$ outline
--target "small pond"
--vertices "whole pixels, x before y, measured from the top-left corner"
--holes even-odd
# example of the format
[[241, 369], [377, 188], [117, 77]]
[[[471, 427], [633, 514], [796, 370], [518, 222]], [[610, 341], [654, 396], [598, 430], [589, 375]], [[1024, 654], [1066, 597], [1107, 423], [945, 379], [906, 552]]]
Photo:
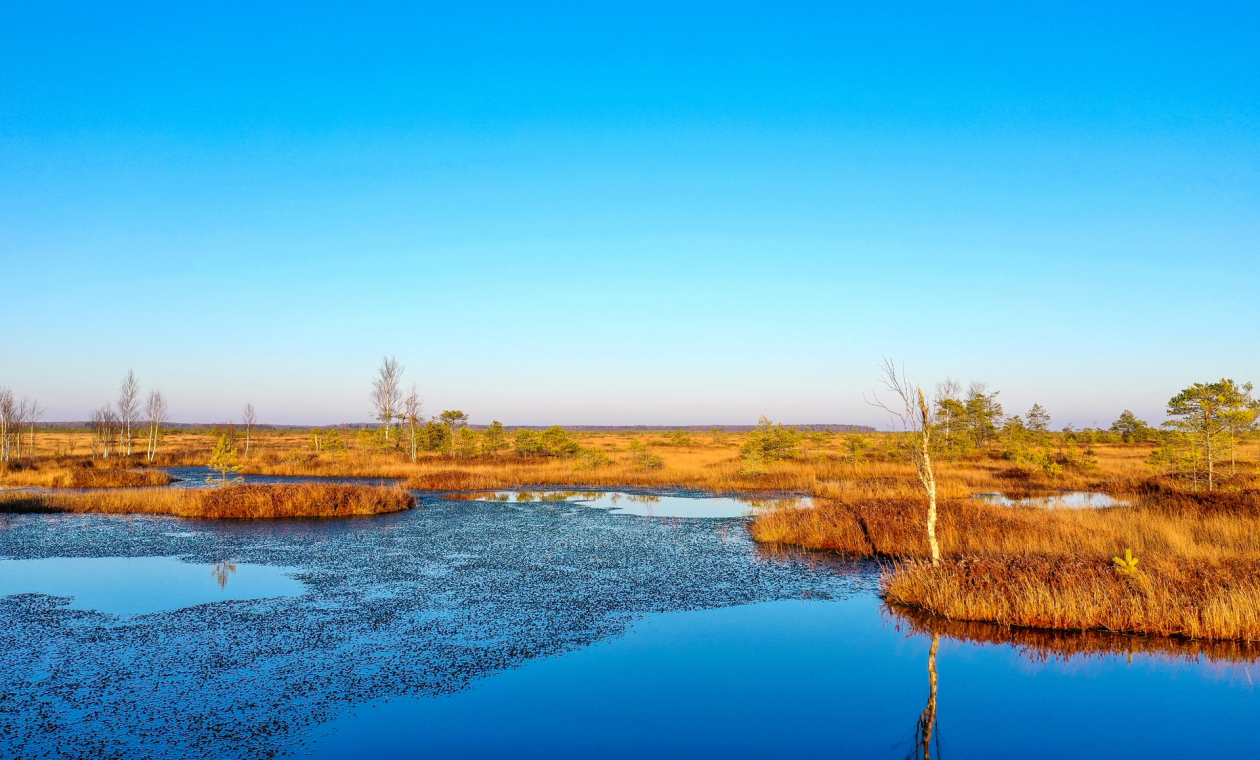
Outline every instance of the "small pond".
[[569, 502], [615, 514], [652, 517], [691, 518], [732, 518], [750, 516], [762, 511], [778, 508], [809, 507], [812, 502], [807, 498], [741, 498], [618, 492], [584, 491], [522, 491], [503, 491], [487, 494], [458, 495], [454, 498], [466, 499], [469, 495], [473, 501], [507, 502], [527, 503], [534, 502], [552, 503]]
[[55, 557], [38, 559], [0, 560], [0, 596], [19, 594], [38, 594], [70, 598], [69, 607], [120, 616], [139, 615], [215, 602], [299, 595], [303, 590], [302, 584], [286, 574], [286, 568], [222, 561], [214, 563], [186, 563], [175, 557]]
[[1120, 506], [1127, 506], [1128, 502], [1118, 499], [1108, 493], [1091, 491], [1061, 491], [1052, 493], [1021, 497], [1010, 497], [1002, 493], [973, 493], [973, 498], [990, 503], [1006, 506], [1025, 506], [1051, 508], [1106, 508]]

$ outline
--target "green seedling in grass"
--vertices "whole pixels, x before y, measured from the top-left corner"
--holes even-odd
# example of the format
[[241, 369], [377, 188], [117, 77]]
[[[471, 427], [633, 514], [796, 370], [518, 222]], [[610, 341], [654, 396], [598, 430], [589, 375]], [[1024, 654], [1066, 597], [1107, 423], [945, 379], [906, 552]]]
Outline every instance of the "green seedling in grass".
[[1134, 557], [1131, 549], [1126, 548], [1124, 557], [1113, 557], [1113, 561], [1116, 566], [1118, 572], [1125, 576], [1136, 577], [1138, 573], [1137, 565], [1139, 561], [1138, 558]]

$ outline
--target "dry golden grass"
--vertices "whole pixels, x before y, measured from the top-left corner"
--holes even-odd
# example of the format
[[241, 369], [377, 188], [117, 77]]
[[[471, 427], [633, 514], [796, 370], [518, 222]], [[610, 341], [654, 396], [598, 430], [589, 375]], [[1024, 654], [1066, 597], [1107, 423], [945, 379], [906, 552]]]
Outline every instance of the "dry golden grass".
[[[848, 434], [835, 434], [820, 442], [810, 442], [803, 457], [769, 464], [766, 475], [745, 475], [738, 451], [748, 434], [731, 432], [717, 442], [707, 433], [692, 433], [692, 446], [672, 446], [658, 433], [600, 432], [571, 434], [585, 448], [602, 450], [613, 463], [596, 469], [580, 469], [574, 459], [520, 458], [506, 452], [498, 456], [461, 459], [425, 452], [414, 464], [402, 451], [380, 451], [361, 448], [353, 432], [342, 435], [350, 448], [339, 452], [313, 452], [308, 433], [293, 431], [266, 431], [254, 435], [251, 456], [241, 458], [245, 473], [278, 475], [392, 477], [408, 480], [411, 487], [423, 489], [470, 488], [494, 489], [536, 485], [675, 487], [722, 493], [774, 492], [831, 497], [850, 488], [891, 483], [914, 487], [911, 465], [884, 461], [852, 462], [846, 445]], [[1112, 484], [1150, 475], [1145, 463], [1150, 446], [1094, 444], [1099, 466], [1088, 472], [1070, 472], [1053, 476], [1017, 472], [1009, 462], [984, 456], [941, 464], [942, 489], [961, 498], [975, 491], [1016, 491], [1088, 488], [1113, 491]], [[158, 456], [159, 466], [205, 464], [215, 440], [205, 433], [171, 433]], [[633, 441], [645, 442], [665, 461], [663, 470], [637, 470], [628, 449]], [[890, 440], [886, 434], [864, 434], [877, 460]], [[75, 450], [84, 451], [86, 438]]]
[[[945, 560], [938, 568], [926, 562], [925, 501], [912, 480], [873, 477], [830, 487], [814, 509], [780, 510], [759, 516], [749, 528], [758, 541], [900, 560], [882, 580], [886, 599], [955, 620], [990, 621], [1006, 625], [1079, 630], [1100, 630], [1197, 638], [1260, 641], [1260, 493], [1253, 475], [1235, 475], [1217, 492], [1186, 492], [1181, 484], [1151, 476], [1126, 478], [1118, 467], [1105, 485], [1130, 505], [1106, 509], [1053, 509], [999, 506], [961, 497], [958, 480], [946, 481], [937, 532]], [[1111, 559], [1131, 548], [1139, 559], [1139, 572], [1131, 576], [1120, 573]]]
[[[361, 446], [354, 431], [341, 432], [348, 449], [338, 452], [314, 452], [307, 431], [255, 431], [249, 457], [242, 456], [243, 473], [283, 475], [392, 477], [412, 480], [416, 487], [445, 483], [457, 476], [486, 488], [538, 485], [624, 485], [695, 488], [714, 492], [781, 491], [832, 498], [850, 489], [892, 483], [914, 488], [911, 465], [885, 461], [851, 462], [847, 446], [849, 434], [834, 434], [821, 441], [809, 441], [803, 457], [770, 465], [766, 475], [740, 475], [739, 449], [748, 434], [730, 432], [717, 442], [707, 433], [692, 433], [692, 446], [670, 446], [660, 433], [588, 432], [571, 434], [584, 448], [603, 450], [614, 463], [592, 470], [577, 469], [575, 459], [521, 459], [506, 452], [498, 456], [459, 459], [426, 452], [413, 464], [403, 451], [379, 451]], [[1049, 489], [1093, 489], [1114, 491], [1116, 486], [1152, 475], [1145, 462], [1152, 448], [1148, 445], [1094, 444], [1098, 468], [1050, 476], [1017, 472], [1008, 461], [977, 455], [964, 461], [940, 463], [940, 482], [946, 496], [964, 497], [975, 491], [1023, 491]], [[167, 435], [152, 466], [205, 465], [216, 439], [207, 431], [175, 431]], [[91, 437], [81, 432], [41, 432], [39, 442], [43, 463], [52, 463], [47, 454], [56, 451], [76, 462], [89, 459]], [[634, 467], [627, 447], [635, 440], [649, 444], [664, 459], [665, 469], [642, 471]], [[890, 439], [887, 434], [864, 434], [875, 460], [882, 459]], [[96, 460], [98, 466], [139, 467], [148, 465], [139, 457]], [[0, 469], [0, 485], [39, 485], [9, 481], [5, 472]], [[1256, 453], [1254, 442], [1243, 453]], [[238, 430], [238, 450], [244, 443]]]
[[95, 462], [90, 459], [64, 460], [60, 462], [46, 460], [33, 462], [8, 463], [0, 468], [0, 486], [56, 488], [130, 488], [167, 485], [174, 481], [169, 475], [159, 470], [141, 469], [138, 458], [128, 459], [119, 458], [109, 462]]
[[130, 488], [150, 486], [162, 486], [170, 484], [173, 480], [167, 473], [156, 470], [106, 470], [74, 469], [68, 471], [64, 478], [69, 482], [65, 484], [73, 488]]
[[144, 489], [131, 490], [125, 489], [68, 493], [13, 493], [0, 495], [0, 513], [82, 513], [171, 515], [189, 518], [218, 519], [260, 519], [365, 516], [406, 510], [414, 506], [414, 498], [403, 489], [348, 485], [303, 484], [299, 485], [244, 485], [202, 490]]
[[[1130, 548], [1140, 555], [1174, 556], [1189, 561], [1209, 561], [1229, 557], [1260, 561], [1260, 493], [1251, 492], [1224, 495], [1208, 503], [1225, 502], [1233, 506], [1227, 510], [1196, 506], [1177, 506], [1172, 496], [1163, 504], [1158, 496], [1130, 494], [1134, 506], [1108, 509], [1047, 509], [1032, 507], [1007, 507], [966, 499], [952, 499], [939, 504], [938, 537], [945, 557], [991, 556], [1013, 554], [1034, 554], [1108, 559]], [[813, 509], [778, 510], [759, 516], [749, 528], [758, 541], [787, 544], [854, 555], [896, 558], [927, 558], [924, 499], [912, 496], [872, 496], [853, 500], [817, 500]]]
[[1036, 555], [1009, 555], [994, 557], [971, 557], [947, 561], [937, 566], [925, 561], [903, 562], [882, 579], [885, 597], [889, 603], [910, 605], [948, 619], [987, 621], [1005, 625], [1065, 630], [1100, 630], [1205, 639], [1234, 639], [1260, 643], [1260, 562], [1235, 559], [1187, 562], [1177, 557], [1154, 555], [1143, 558], [1140, 571], [1132, 575], [1120, 574], [1110, 562], [1098, 559]]

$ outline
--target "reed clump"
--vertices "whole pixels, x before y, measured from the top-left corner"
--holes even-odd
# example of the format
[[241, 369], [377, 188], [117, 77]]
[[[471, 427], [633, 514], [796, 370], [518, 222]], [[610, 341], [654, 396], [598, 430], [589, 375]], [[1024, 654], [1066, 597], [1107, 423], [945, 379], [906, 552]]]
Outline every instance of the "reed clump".
[[126, 489], [69, 493], [14, 493], [0, 495], [0, 513], [81, 513], [170, 515], [188, 518], [215, 519], [266, 519], [364, 516], [402, 511], [414, 507], [414, 497], [407, 491], [395, 488], [332, 484], [243, 485], [201, 490], [176, 490]]
[[130, 488], [168, 485], [174, 481], [171, 476], [161, 470], [123, 470], [71, 469], [65, 477], [67, 481], [66, 486], [73, 488]]
[[241, 485], [198, 492], [197, 513], [189, 516], [216, 519], [268, 519], [292, 517], [329, 517], [362, 516], [403, 511], [412, 508], [415, 503], [414, 497], [404, 489], [355, 485], [311, 484], [290, 485]]
[[0, 484], [19, 487], [72, 488], [131, 488], [169, 485], [173, 480], [170, 475], [160, 470], [112, 468], [95, 468], [89, 462], [87, 466], [59, 466], [45, 465], [16, 468], [7, 468], [0, 472]]
[[[1155, 555], [1205, 562], [1229, 557], [1260, 560], [1260, 518], [1256, 504], [1260, 493], [1222, 495], [1217, 504], [1197, 498], [1178, 503], [1130, 494], [1131, 505], [1104, 509], [1047, 509], [1035, 507], [1007, 507], [971, 499], [948, 499], [939, 504], [938, 536], [944, 557], [996, 556], [1017, 554], [1081, 557], [1106, 561], [1130, 547], [1140, 556]], [[877, 496], [862, 500], [816, 500], [813, 509], [784, 509], [762, 514], [749, 527], [755, 540], [858, 555], [897, 559], [928, 558], [923, 499], [904, 496]]]
[[892, 604], [908, 605], [948, 619], [991, 622], [1003, 625], [1064, 630], [1099, 630], [1212, 640], [1225, 639], [1260, 642], [1260, 561], [1232, 559], [1187, 561], [1182, 558], [1159, 556], [1144, 558], [1143, 569], [1132, 574], [1119, 573], [1112, 563], [1093, 558], [1016, 555], [995, 557], [969, 557], [945, 561], [936, 566], [920, 560], [901, 563], [882, 579], [885, 599]]

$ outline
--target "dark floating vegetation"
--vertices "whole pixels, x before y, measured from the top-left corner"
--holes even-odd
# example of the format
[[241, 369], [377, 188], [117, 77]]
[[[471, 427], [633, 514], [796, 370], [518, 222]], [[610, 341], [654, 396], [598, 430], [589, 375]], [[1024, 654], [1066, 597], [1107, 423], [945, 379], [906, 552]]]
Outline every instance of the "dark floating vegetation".
[[184, 522], [138, 516], [123, 520], [97, 515], [0, 515], [0, 556], [18, 559], [64, 556], [174, 556], [205, 566], [222, 562], [287, 567], [306, 590], [301, 596], [207, 604], [133, 618], [121, 625], [117, 617], [68, 607], [64, 599], [31, 593], [0, 597], [0, 694], [0, 757], [256, 758], [305, 755], [305, 743], [348, 708], [384, 698], [449, 694], [467, 688], [480, 678], [541, 658], [563, 654], [620, 634], [640, 615], [791, 599], [835, 599], [875, 590], [876, 572], [842, 575], [821, 561], [764, 554], [749, 538], [741, 520], [672, 520], [628, 518], [562, 503], [460, 503], [422, 495], [423, 508], [361, 520]]

